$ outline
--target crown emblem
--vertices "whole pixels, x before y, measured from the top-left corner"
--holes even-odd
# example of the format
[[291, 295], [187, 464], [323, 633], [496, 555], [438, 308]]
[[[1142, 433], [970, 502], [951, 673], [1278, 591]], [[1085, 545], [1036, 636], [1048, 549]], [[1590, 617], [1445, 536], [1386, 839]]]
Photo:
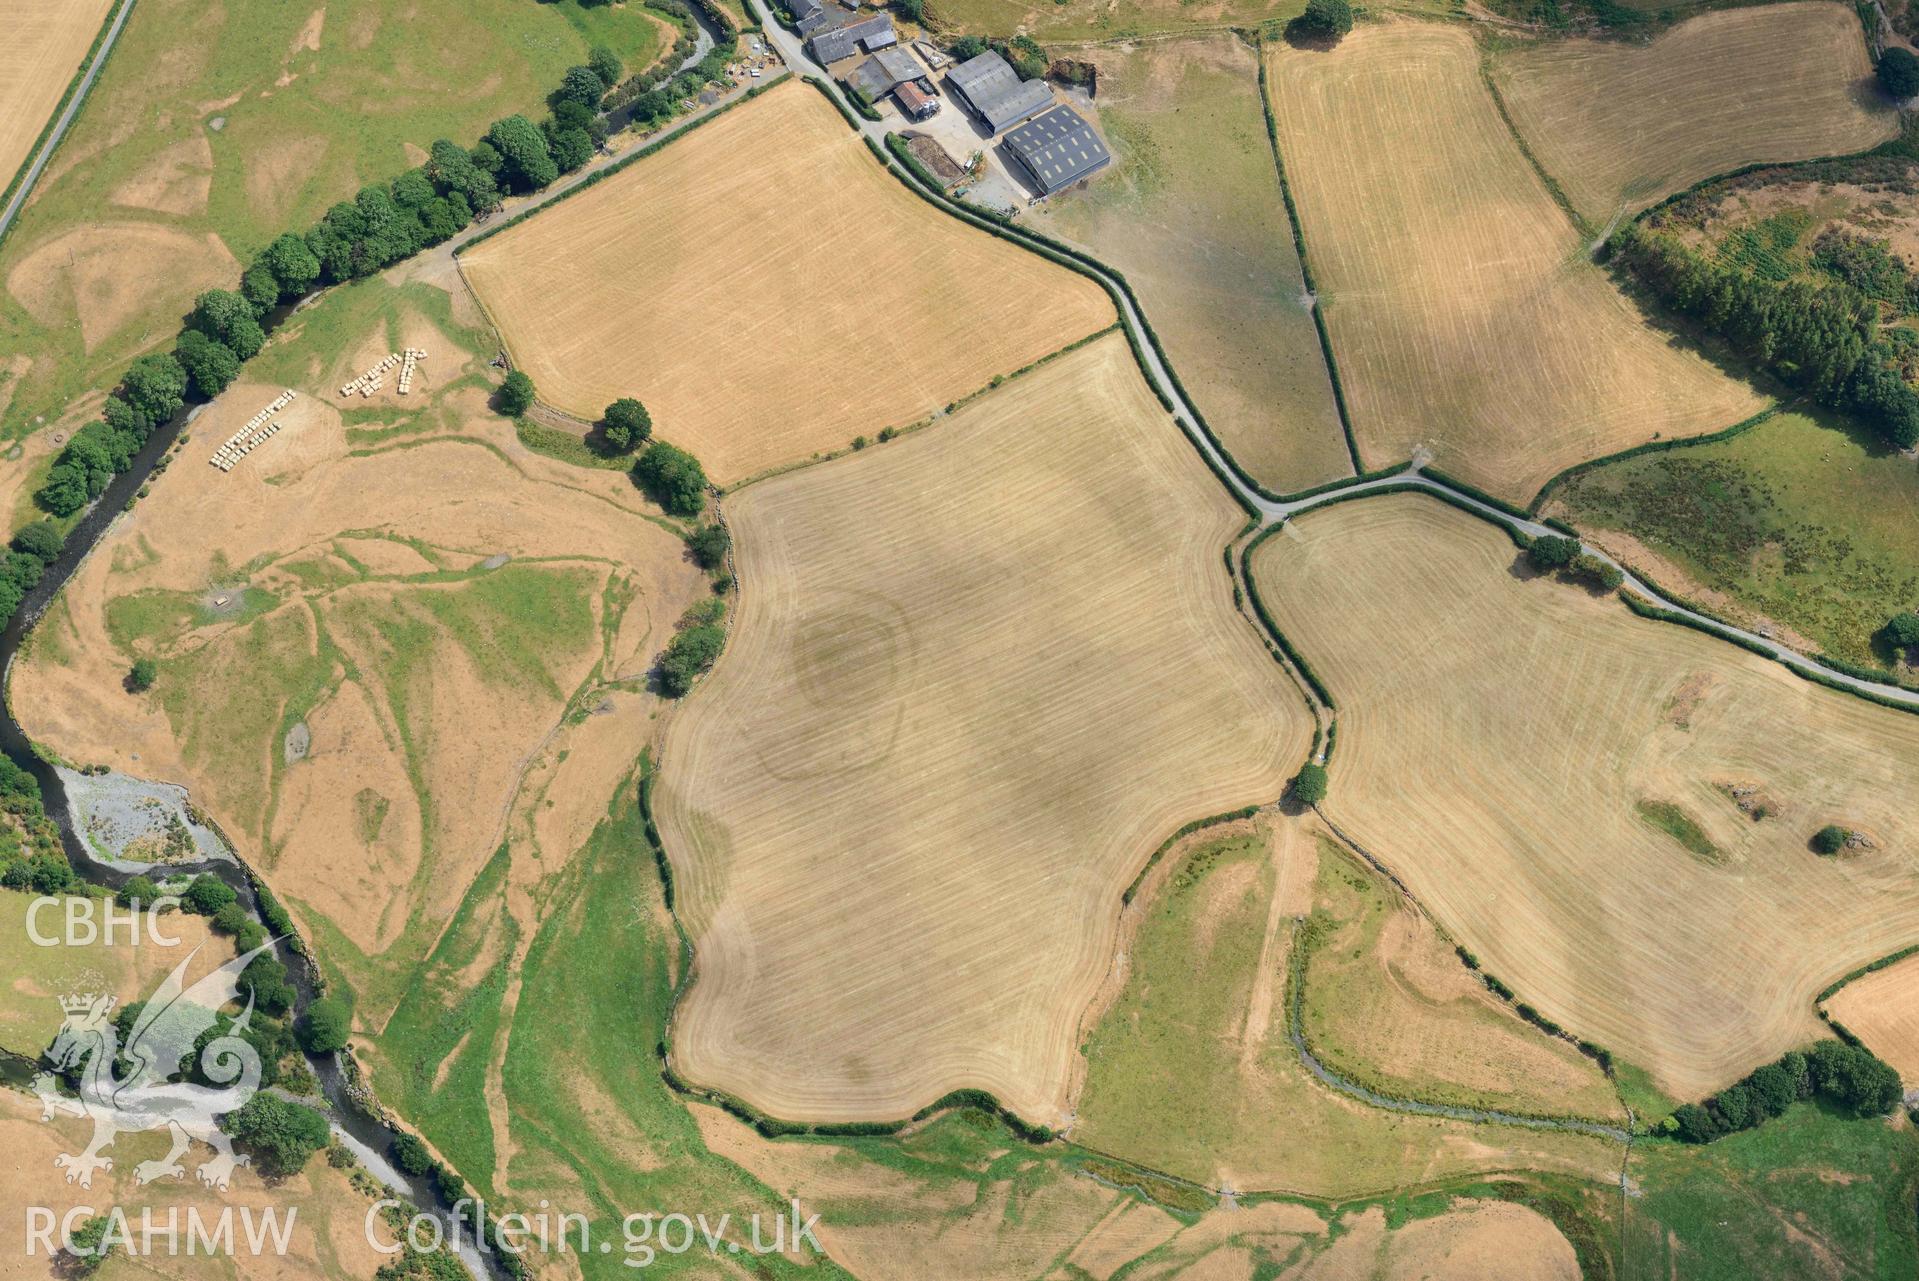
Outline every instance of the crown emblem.
[[85, 1013], [92, 1009], [96, 1003], [104, 1000], [105, 1004], [103, 1011], [114, 1003], [114, 998], [110, 996], [105, 997], [91, 993], [65, 995], [58, 998], [63, 1012], [67, 1014], [78, 1014]]

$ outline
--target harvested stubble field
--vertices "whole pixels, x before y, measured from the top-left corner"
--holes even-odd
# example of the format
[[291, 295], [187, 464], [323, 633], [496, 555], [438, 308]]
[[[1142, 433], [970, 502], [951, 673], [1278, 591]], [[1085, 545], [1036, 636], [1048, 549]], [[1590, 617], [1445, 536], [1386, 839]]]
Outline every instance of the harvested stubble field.
[[[587, 55], [586, 24], [631, 62], [649, 62], [662, 46], [657, 19], [636, 4], [583, 12], [575, 0], [313, 0], [309, 3], [208, 5], [196, 0], [138, 0], [99, 79], [0, 254], [0, 351], [34, 356], [1, 423], [13, 435], [55, 420], [77, 396], [107, 388], [127, 360], [171, 341], [196, 289], [237, 286], [241, 262], [283, 231], [303, 231], [330, 205], [419, 162], [439, 136], [470, 146], [495, 118], [521, 111], [536, 115], [566, 68]], [[0, 0], [0, 87], [17, 11], [105, 9], [91, 0], [54, 4]], [[74, 69], [68, 64], [51, 91], [57, 97]], [[12, 128], [13, 114], [0, 110], [0, 132]], [[44, 113], [26, 128], [28, 140], [40, 130]], [[88, 31], [69, 61], [76, 61], [92, 37]], [[13, 168], [0, 164], [0, 186]]]
[[[1343, 712], [1326, 811], [1357, 840], [1393, 866], [1420, 900], [1494, 973], [1549, 1017], [1647, 1070], [1670, 1095], [1698, 1098], [1820, 1031], [1811, 998], [1836, 977], [1919, 936], [1918, 851], [1908, 799], [1919, 786], [1919, 719], [1818, 687], [1772, 663], [1684, 628], [1634, 618], [1617, 600], [1521, 573], [1502, 531], [1426, 497], [1396, 496], [1344, 504], [1305, 516], [1255, 554], [1254, 576], [1278, 623], [1329, 684]], [[1875, 848], [1829, 861], [1807, 849], [1809, 835], [1831, 821], [1871, 834]], [[1677, 808], [1716, 851], [1701, 858], [1639, 813], [1645, 802]], [[1732, 793], [1748, 788], [1771, 803], [1765, 818], [1749, 817]]]
[[1078, 1020], [1110, 962], [1121, 892], [1154, 847], [1184, 820], [1276, 797], [1309, 741], [1306, 709], [1235, 608], [1219, 554], [1244, 518], [1147, 391], [1122, 337], [1113, 334], [1015, 380], [934, 427], [874, 450], [753, 485], [728, 502], [744, 596], [727, 653], [666, 730], [657, 806], [698, 968], [675, 1025], [674, 1056], [682, 1073], [780, 1116], [825, 1119], [897, 1118], [959, 1086], [987, 1088], [1034, 1120], [1058, 1122], [1071, 1091]]
[[1187, 30], [1249, 29], [1268, 22], [1289, 20], [1304, 10], [1304, 0], [1050, 0], [932, 0], [926, 10], [933, 25], [985, 34], [1010, 35], [1020, 31], [1045, 42], [1092, 41]]
[[1761, 399], [1647, 325], [1642, 312], [1585, 259], [1582, 240], [1520, 151], [1479, 75], [1477, 48], [1469, 31], [1412, 21], [1361, 26], [1329, 53], [1271, 46], [1268, 82], [1281, 145], [1364, 463], [1385, 466], [1424, 446], [1439, 467], [1512, 500], [1523, 501], [1563, 467], [1653, 438], [1692, 435], [1725, 427], [1754, 413]]
[[1030, 215], [1042, 227], [1120, 269], [1132, 285], [1200, 411], [1236, 460], [1269, 489], [1285, 493], [1352, 474], [1350, 461], [1289, 227], [1260, 100], [1256, 53], [1235, 35], [1220, 34], [1086, 51], [1098, 69], [1099, 122], [1115, 153], [1114, 173], [1069, 200], [1049, 202]]
[[[13, 671], [12, 696], [23, 725], [67, 758], [185, 784], [316, 936], [329, 968], [357, 990], [363, 1024], [376, 1029], [500, 838], [507, 808], [533, 753], [598, 682], [641, 681], [672, 620], [705, 586], [680, 543], [621, 474], [571, 467], [528, 453], [486, 405], [481, 366], [437, 291], [369, 283], [338, 292], [308, 312], [257, 363], [289, 381], [236, 384], [193, 423], [188, 444], [70, 582]], [[334, 408], [332, 392], [365, 362], [364, 342], [428, 347], [431, 354], [407, 408]], [[207, 465], [213, 449], [286, 384], [303, 392], [278, 418], [286, 426], [227, 475]], [[132, 697], [120, 686], [129, 662], [154, 657], [161, 675], [151, 695]]]
[[1919, 956], [1914, 956], [1852, 981], [1825, 1003], [1831, 1016], [1860, 1038], [1873, 1052], [1897, 1069], [1911, 1088], [1919, 1085]]
[[1492, 60], [1494, 77], [1520, 135], [1582, 216], [1598, 226], [1708, 177], [1757, 162], [1782, 162], [1859, 151], [1898, 134], [1898, 114], [1877, 88], [1859, 17], [1850, 6], [1819, 2], [1777, 4], [1709, 12], [1680, 24], [1645, 45], [1597, 39], [1542, 40], [1499, 51]]
[[70, 0], [56, 4], [41, 0], [0, 0], [0, 31], [7, 32], [7, 40], [0, 48], [0, 190], [5, 188], [28, 159], [31, 148], [56, 107], [112, 7], [113, 0]]
[[718, 119], [617, 176], [462, 254], [462, 270], [502, 331], [515, 365], [530, 374], [545, 401], [591, 420], [619, 396], [637, 396], [648, 405], [661, 436], [691, 450], [722, 485], [918, 418], [1115, 321], [1112, 303], [1093, 282], [936, 211], [884, 170], [816, 89], [795, 80]]
[[[1313, 1076], [1290, 1039], [1288, 993], [1295, 982], [1291, 946], [1298, 930], [1333, 933], [1329, 946], [1352, 947], [1363, 920], [1333, 917], [1354, 907], [1350, 867], [1336, 850], [1319, 857], [1307, 822], [1273, 820], [1273, 828], [1192, 843], [1148, 902], [1137, 899], [1126, 920], [1124, 984], [1085, 1039], [1086, 1081], [1070, 1137], [1088, 1147], [1204, 1184], [1247, 1191], [1282, 1191], [1337, 1200], [1419, 1183], [1508, 1169], [1554, 1170], [1596, 1180], [1617, 1169], [1619, 1147], [1605, 1139], [1403, 1113], [1366, 1105], [1328, 1087]], [[1391, 1002], [1393, 977], [1368, 956], [1360, 962], [1367, 973], [1347, 990]], [[1451, 1072], [1444, 1062], [1417, 1059], [1376, 1065], [1411, 1077]], [[1563, 1110], [1580, 1083], [1560, 1071], [1566, 1092], [1554, 1110]], [[1509, 1037], [1544, 1039], [1521, 1026], [1499, 1030]]]

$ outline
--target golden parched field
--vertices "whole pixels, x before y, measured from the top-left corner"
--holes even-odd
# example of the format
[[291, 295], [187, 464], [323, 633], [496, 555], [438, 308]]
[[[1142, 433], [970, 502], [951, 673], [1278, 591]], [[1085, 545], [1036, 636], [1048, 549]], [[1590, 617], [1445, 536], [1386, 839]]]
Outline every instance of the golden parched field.
[[6, 187], [23, 164], [112, 7], [112, 0], [0, 0], [0, 32], [7, 33], [0, 43], [0, 190]]
[[1919, 1087], [1919, 956], [1908, 958], [1849, 983], [1826, 1002], [1826, 1011], [1864, 1042], [1876, 1054], [1898, 1070], [1910, 1088]]
[[1271, 46], [1267, 77], [1281, 146], [1364, 463], [1377, 468], [1427, 448], [1440, 468], [1509, 499], [1523, 501], [1563, 467], [1654, 438], [1693, 435], [1726, 427], [1756, 412], [1761, 398], [1646, 326], [1642, 313], [1587, 260], [1580, 237], [1520, 151], [1479, 74], [1479, 53], [1470, 32], [1458, 27], [1397, 21], [1361, 26], [1329, 53]]
[[1710, 12], [1688, 20], [1645, 45], [1586, 39], [1540, 41], [1495, 54], [1493, 75], [1518, 131], [1579, 212], [1595, 224], [1640, 209], [1701, 179], [1762, 161], [1785, 162], [1863, 150], [1898, 133], [1898, 115], [1877, 88], [1858, 16], [1850, 7], [1834, 3], [1787, 3]]
[[[504, 832], [509, 806], [545, 742], [607, 683], [641, 683], [675, 616], [706, 589], [703, 577], [622, 472], [574, 467], [528, 452], [486, 403], [482, 366], [455, 320], [430, 315], [447, 295], [375, 282], [335, 292], [296, 320], [255, 363], [284, 375], [278, 383], [238, 382], [196, 418], [178, 457], [75, 574], [12, 670], [13, 709], [32, 735], [70, 759], [180, 783], [258, 868], [357, 995], [361, 1025], [377, 1030]], [[401, 345], [430, 350], [411, 393], [336, 407], [338, 385]], [[207, 465], [221, 441], [287, 384], [302, 393], [280, 416], [285, 428], [226, 475]], [[128, 695], [121, 680], [137, 657], [154, 658], [160, 675], [150, 695]]]
[[739, 555], [742, 602], [726, 654], [667, 727], [655, 804], [696, 952], [694, 981], [677, 1015], [673, 1051], [681, 1072], [780, 1116], [833, 1120], [901, 1116], [956, 1087], [988, 1088], [1029, 1118], [1058, 1123], [1072, 1087], [1080, 1016], [1111, 962], [1121, 892], [1153, 848], [1185, 820], [1277, 797], [1309, 742], [1305, 708], [1234, 604], [1219, 553], [1244, 518], [1147, 390], [1121, 337], [1113, 334], [1015, 380], [934, 427], [865, 453], [752, 485], [726, 504]]
[[[1514, 571], [1516, 551], [1501, 531], [1427, 497], [1401, 496], [1356, 501], [1307, 515], [1255, 553], [1254, 576], [1275, 618], [1340, 699], [1342, 720], [1326, 812], [1355, 839], [1394, 867], [1422, 902], [1520, 996], [1566, 1027], [1647, 1069], [1671, 1095], [1697, 1098], [1822, 1030], [1811, 1000], [1830, 981], [1919, 937], [1919, 854], [1909, 798], [1919, 793], [1919, 719], [1817, 687], [1760, 658], [1681, 627], [1637, 619], [1615, 600]], [[1875, 848], [1830, 861], [1812, 854], [1806, 842], [1826, 822], [1869, 833]], [[1697, 855], [1640, 811], [1647, 802], [1694, 825], [1705, 848]], [[1732, 792], [1750, 788], [1772, 808], [1760, 821], [1743, 812]]]
[[529, 373], [546, 402], [592, 420], [619, 396], [637, 396], [649, 406], [659, 435], [693, 451], [722, 485], [908, 422], [1115, 321], [1111, 300], [1093, 282], [939, 213], [889, 175], [817, 91], [797, 81], [775, 89], [612, 178], [461, 255], [462, 271], [500, 328], [515, 365]]

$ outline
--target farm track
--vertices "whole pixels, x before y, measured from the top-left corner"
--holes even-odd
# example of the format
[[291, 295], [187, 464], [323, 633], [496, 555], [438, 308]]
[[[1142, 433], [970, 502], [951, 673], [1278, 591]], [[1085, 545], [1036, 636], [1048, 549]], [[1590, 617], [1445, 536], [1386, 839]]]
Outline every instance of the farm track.
[[[1195, 424], [1199, 418], [1147, 335], [1146, 323], [1127, 290], [1105, 269], [1086, 264], [1086, 270], [1112, 293], [1148, 378], [1163, 401], [1174, 406], [1176, 421], [1216, 474], [1263, 528], [1287, 521], [1315, 508], [1372, 494], [1421, 489], [1493, 523], [1536, 539], [1558, 532], [1543, 523], [1504, 510], [1446, 482], [1425, 474], [1416, 462], [1397, 472], [1365, 478], [1292, 500], [1268, 498], [1251, 488], [1239, 475], [1236, 466]], [[1799, 674], [1919, 711], [1919, 691], [1864, 679], [1816, 665], [1808, 656], [1759, 634], [1716, 620], [1669, 599], [1599, 548], [1581, 541], [1581, 551], [1621, 570], [1624, 589], [1688, 621], [1698, 629], [1773, 659]], [[854, 111], [841, 89], [807, 55], [796, 37], [772, 19], [761, 0], [751, 0], [768, 39], [779, 50], [789, 67], [809, 70], [825, 93], [874, 145], [888, 168], [916, 190], [922, 190], [914, 176], [883, 146], [889, 131], [884, 121], [866, 121]], [[999, 229], [1010, 239], [1046, 256], [1057, 252], [1016, 226], [986, 223], [962, 213], [957, 216]], [[942, 197], [937, 203], [952, 210]]]

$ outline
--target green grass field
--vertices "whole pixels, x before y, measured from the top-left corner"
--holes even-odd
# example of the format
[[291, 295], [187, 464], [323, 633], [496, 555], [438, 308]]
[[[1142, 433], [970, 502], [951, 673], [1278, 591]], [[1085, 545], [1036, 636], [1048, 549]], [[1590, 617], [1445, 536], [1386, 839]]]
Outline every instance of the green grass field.
[[[1337, 1199], [1494, 1168], [1531, 1167], [1595, 1173], [1618, 1158], [1615, 1144], [1574, 1135], [1483, 1126], [1365, 1106], [1333, 1092], [1309, 1074], [1288, 1036], [1286, 1002], [1292, 924], [1283, 918], [1269, 935], [1275, 874], [1263, 839], [1241, 836], [1200, 845], [1175, 872], [1153, 902], [1131, 948], [1129, 983], [1086, 1040], [1087, 1075], [1073, 1137], [1089, 1146], [1201, 1183], [1227, 1177], [1241, 1191], [1275, 1187]], [[1256, 979], [1264, 965], [1278, 969], [1273, 984], [1263, 994]]]
[[1628, 1170], [1637, 1194], [1631, 1198], [1621, 1276], [1683, 1276], [1689, 1281], [1793, 1281], [1840, 1277], [1896, 1279], [1919, 1275], [1919, 1232], [1915, 1228], [1915, 1204], [1919, 1199], [1919, 1143], [1910, 1124], [1841, 1119], [1812, 1104], [1797, 1104], [1777, 1121], [1694, 1149], [1660, 1140], [1637, 1147]]
[[[212, 232], [241, 263], [281, 231], [303, 231], [331, 204], [411, 166], [439, 136], [470, 145], [494, 118], [522, 111], [537, 118], [565, 67], [583, 60], [591, 39], [604, 40], [634, 67], [653, 61], [666, 45], [661, 25], [638, 6], [583, 11], [574, 0], [369, 0], [206, 7], [181, 0], [141, 0], [61, 151], [0, 251], [0, 351], [35, 355], [0, 423], [0, 435], [20, 436], [85, 392], [105, 389], [132, 356], [171, 339], [186, 301], [168, 281], [220, 259], [203, 242]], [[66, 250], [105, 253], [107, 266], [76, 298], [59, 271]], [[127, 242], [128, 226], [188, 235], [169, 249]], [[92, 308], [91, 340], [84, 339], [76, 322]], [[16, 279], [16, 270], [31, 260], [36, 269]]]
[[[1892, 656], [1874, 651], [1873, 635], [1894, 612], [1919, 606], [1919, 467], [1837, 420], [1789, 412], [1775, 417], [1728, 441], [1636, 457], [1587, 472], [1557, 490], [1548, 509], [1603, 539], [1606, 529], [1627, 533], [1716, 596], [1705, 601], [1744, 621], [1771, 620], [1837, 657], [1860, 663], [1885, 662]], [[1691, 585], [1675, 581], [1661, 585], [1685, 594]]]

